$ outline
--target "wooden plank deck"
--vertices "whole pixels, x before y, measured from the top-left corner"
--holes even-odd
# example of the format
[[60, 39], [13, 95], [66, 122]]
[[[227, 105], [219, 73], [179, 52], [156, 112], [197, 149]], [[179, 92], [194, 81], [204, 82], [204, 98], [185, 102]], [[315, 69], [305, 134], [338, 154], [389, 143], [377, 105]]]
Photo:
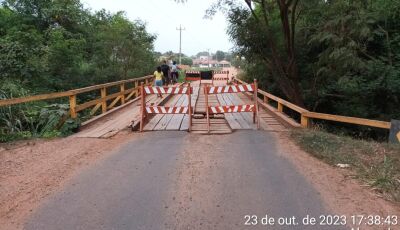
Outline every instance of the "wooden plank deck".
[[[201, 87], [199, 93], [198, 99], [196, 103], [195, 108], [194, 114], [206, 114], [206, 104], [205, 100], [204, 87]], [[208, 102], [210, 106], [215, 106], [219, 105], [219, 102], [216, 95], [214, 94], [212, 94], [208, 96]]]
[[[93, 122], [86, 126], [78, 133], [73, 136], [77, 137], [104, 138], [109, 138], [116, 134], [121, 130], [129, 127], [133, 121], [136, 123], [140, 120], [140, 101], [136, 100], [115, 112], [105, 116], [97, 121]], [[211, 125], [211, 134], [221, 134], [230, 133], [234, 130], [249, 129], [255, 129], [256, 125], [253, 122], [253, 113], [227, 113], [222, 116], [211, 117], [210, 121]], [[192, 120], [192, 125], [193, 133], [207, 133], [207, 121], [205, 116], [206, 112], [204, 89], [205, 84], [210, 85], [211, 81], [202, 81], [200, 86], [200, 81], [191, 82], [191, 86], [195, 88], [191, 98], [191, 103], [194, 108], [194, 114], [199, 116], [194, 116]], [[187, 131], [189, 127], [189, 116], [185, 114], [174, 115], [170, 114], [157, 114], [145, 125], [144, 130], [148, 131], [169, 130], [178, 130]], [[240, 93], [238, 94], [217, 94], [209, 95], [209, 105], [213, 106], [220, 105], [235, 105], [250, 104], [254, 102], [245, 94]], [[260, 108], [260, 118], [261, 128], [268, 131], [282, 132], [288, 130], [286, 126], [272, 114], [268, 111]], [[172, 95], [166, 100], [167, 95], [163, 98], [159, 98], [155, 95], [150, 95], [146, 97], [146, 105], [158, 105], [162, 103], [166, 106], [188, 106], [188, 99], [187, 95]], [[226, 81], [220, 81], [216, 80], [213, 85], [226, 85]]]
[[[121, 130], [128, 127], [132, 122], [140, 120], [140, 102], [136, 101], [120, 110], [111, 116], [103, 118], [102, 121], [90, 126], [75, 135], [77, 137], [107, 138], [113, 136]], [[249, 129], [256, 129], [256, 125], [253, 122], [253, 113], [227, 113], [222, 116], [210, 118], [211, 129], [210, 134], [226, 134], [230, 133], [234, 130]], [[187, 131], [189, 127], [189, 116], [182, 114], [157, 114], [145, 125], [144, 130], [147, 131], [178, 130]], [[206, 117], [201, 115], [206, 113], [205, 97], [204, 92], [204, 87], [199, 85], [199, 81], [190, 84], [194, 87], [194, 91], [191, 97], [191, 101], [195, 114], [200, 115], [199, 119], [192, 118], [192, 133], [207, 133], [207, 122]], [[214, 106], [219, 105], [236, 105], [249, 104], [253, 103], [251, 99], [244, 94], [215, 94], [209, 96], [209, 104]], [[263, 109], [260, 109], [260, 118], [261, 126], [264, 130], [277, 132], [286, 131], [288, 129], [274, 117]], [[188, 99], [187, 95], [173, 95], [166, 101], [164, 101], [165, 106], [188, 106]], [[165, 98], [159, 98], [155, 95], [148, 95], [146, 104], [158, 105]], [[220, 84], [223, 85], [223, 80]]]
[[[259, 111], [260, 121], [260, 125], [263, 130], [268, 131], [277, 132], [281, 132], [288, 131], [288, 128], [286, 127], [275, 117], [262, 108], [260, 107]], [[243, 103], [252, 103], [252, 100], [246, 95], [242, 93], [240, 94], [236, 94], [239, 99], [243, 101]]]
[[[189, 127], [189, 119], [188, 115], [182, 114], [157, 114], [145, 125], [144, 130], [147, 131], [151, 131], [174, 130], [178, 130], [187, 131]], [[166, 106], [188, 106], [188, 95], [173, 95], [170, 100], [166, 104]], [[193, 87], [193, 93], [191, 96], [191, 102], [193, 108], [199, 96], [200, 87], [199, 86], [199, 81], [191, 83], [191, 87]]]
[[[174, 115], [161, 114], [157, 114], [145, 125], [144, 129], [145, 131], [158, 130], [162, 130], [162, 127], [166, 125], [172, 117]], [[176, 106], [176, 105], [182, 97], [181, 96], [183, 95], [173, 95], [171, 99], [166, 103], [166, 106]]]
[[[192, 108], [195, 108], [195, 106], [199, 97], [200, 87], [199, 82], [195, 82], [193, 86], [194, 88], [194, 90], [191, 98], [191, 102]], [[189, 115], [185, 114], [181, 125], [180, 130], [184, 131], [188, 131], [189, 129]], [[194, 112], [194, 109], [193, 110]]]
[[232, 133], [232, 130], [225, 119], [210, 119], [210, 133], [208, 133], [207, 123], [207, 119], [193, 119], [192, 133], [199, 134], [227, 134]]
[[[230, 133], [234, 130], [243, 130], [256, 129], [256, 124], [253, 123], [253, 113], [246, 112], [248, 113], [225, 113], [223, 117], [211, 117], [210, 122], [210, 134], [226, 134]], [[180, 114], [173, 115], [169, 114], [158, 114], [145, 126], [144, 131], [178, 130], [187, 131], [189, 127], [189, 119], [188, 115]], [[231, 93], [227, 94], [217, 94], [209, 95], [209, 104], [214, 106], [219, 105], [235, 105], [252, 104], [253, 102], [249, 97], [243, 94], [236, 94]], [[206, 115], [206, 108], [203, 82], [200, 87], [199, 81], [191, 83], [195, 88], [191, 99], [194, 106], [194, 114]], [[287, 129], [276, 119], [271, 115], [262, 109], [260, 109], [260, 121], [262, 129], [269, 131], [286, 131]], [[192, 118], [192, 132], [205, 134], [208, 133], [207, 126], [207, 121], [205, 116], [197, 118]], [[165, 104], [169, 106], [188, 106], [188, 99], [187, 95], [175, 95]], [[217, 84], [220, 85], [224, 85], [223, 80]]]
[[[138, 100], [116, 112], [111, 116], [105, 117], [100, 121], [94, 123], [83, 130], [79, 132], [74, 135], [75, 137], [92, 138], [108, 138], [114, 135], [123, 129], [128, 128], [132, 121], [136, 121], [140, 120], [140, 101]], [[157, 98], [156, 95], [151, 95], [146, 98], [148, 104], [159, 104], [162, 100], [161, 98]]]

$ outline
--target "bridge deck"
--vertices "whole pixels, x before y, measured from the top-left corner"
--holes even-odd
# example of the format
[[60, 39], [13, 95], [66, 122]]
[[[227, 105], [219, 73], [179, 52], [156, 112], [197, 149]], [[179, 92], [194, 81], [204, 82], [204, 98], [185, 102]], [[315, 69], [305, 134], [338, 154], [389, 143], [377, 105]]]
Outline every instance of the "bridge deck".
[[[172, 130], [188, 130], [189, 126], [188, 125], [188, 119], [189, 119], [188, 115], [180, 114], [157, 114], [148, 122], [144, 128], [145, 131], [149, 131]], [[188, 95], [173, 95], [166, 103], [165, 105], [174, 107], [175, 106], [188, 106]], [[200, 92], [199, 82], [193, 82], [192, 85], [194, 87], [194, 91], [191, 97], [191, 105], [195, 105], [198, 98], [199, 90]]]
[[[86, 127], [75, 135], [75, 137], [103, 138], [108, 138], [116, 134], [121, 130], [129, 127], [133, 121], [140, 121], [140, 101], [136, 100], [131, 103], [123, 108], [118, 110], [107, 116], [98, 121], [94, 122]], [[156, 95], [151, 95], [147, 97], [147, 104], [158, 104], [163, 101], [161, 98], [157, 98]]]
[[[226, 113], [221, 116], [215, 116], [210, 121], [211, 127], [210, 134], [219, 134], [230, 133], [234, 130], [256, 129], [256, 125], [253, 122], [253, 113]], [[144, 129], [146, 131], [175, 130], [180, 130], [184, 131], [188, 130], [188, 115], [181, 115], [159, 114], [151, 119]], [[193, 123], [192, 131], [195, 133], [207, 133], [207, 122], [205, 116], [200, 116], [206, 114], [206, 107], [203, 83], [199, 88], [199, 81], [191, 83], [195, 88], [194, 93], [192, 96], [192, 105], [195, 105], [194, 114], [196, 114]], [[250, 98], [243, 94], [214, 94], [209, 96], [209, 104], [214, 106], [217, 105], [240, 105], [253, 103]], [[273, 131], [284, 131], [287, 129], [273, 117], [261, 109], [260, 114], [261, 123], [266, 130]], [[175, 95], [165, 104], [168, 106], [188, 106], [188, 99], [186, 95]], [[219, 82], [213, 82], [219, 85], [223, 85], [226, 81], [221, 81]]]
[[[132, 121], [139, 121], [140, 106], [139, 101], [135, 101], [127, 106], [99, 120], [88, 126], [83, 130], [74, 136], [79, 137], [107, 138], [116, 134], [121, 130], [129, 127]], [[226, 113], [214, 117], [210, 120], [211, 126], [211, 134], [221, 134], [230, 133], [234, 130], [246, 130], [257, 128], [253, 122], [253, 113]], [[144, 131], [176, 130], [187, 131], [189, 127], [188, 124], [189, 115], [180, 114], [176, 115], [168, 114], [157, 114], [144, 126]], [[206, 112], [204, 89], [198, 81], [192, 83], [194, 90], [191, 99], [192, 106], [195, 106], [194, 113], [196, 115], [192, 120], [192, 133], [207, 133], [207, 126], [205, 114]], [[250, 98], [244, 94], [227, 94], [209, 95], [209, 101], [210, 105], [234, 105], [251, 104], [252, 102]], [[156, 97], [156, 95], [148, 95], [146, 104], [152, 104], [157, 105], [163, 102], [167, 106], [188, 106], [188, 101], [187, 95], [173, 95], [167, 100]], [[272, 115], [260, 108], [260, 116], [261, 128], [268, 131], [285, 131], [288, 129], [283, 125]], [[222, 85], [226, 83], [225, 81], [215, 81], [214, 84], [218, 85]]]

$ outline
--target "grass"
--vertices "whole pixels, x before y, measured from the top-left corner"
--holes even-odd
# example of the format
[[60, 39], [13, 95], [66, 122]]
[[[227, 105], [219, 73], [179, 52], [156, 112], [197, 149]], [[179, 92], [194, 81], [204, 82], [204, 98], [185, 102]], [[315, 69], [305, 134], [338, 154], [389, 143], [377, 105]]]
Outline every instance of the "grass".
[[178, 74], [178, 80], [176, 80], [180, 83], [186, 82], [185, 81], [185, 74], [183, 70], [179, 70], [178, 72], [179, 76]]
[[372, 187], [386, 198], [393, 201], [400, 202], [400, 145], [395, 144], [381, 143], [373, 141], [359, 140], [346, 136], [330, 134], [321, 130], [297, 130], [292, 132], [291, 136], [300, 146], [305, 151], [331, 165], [344, 164], [349, 164], [356, 177]]

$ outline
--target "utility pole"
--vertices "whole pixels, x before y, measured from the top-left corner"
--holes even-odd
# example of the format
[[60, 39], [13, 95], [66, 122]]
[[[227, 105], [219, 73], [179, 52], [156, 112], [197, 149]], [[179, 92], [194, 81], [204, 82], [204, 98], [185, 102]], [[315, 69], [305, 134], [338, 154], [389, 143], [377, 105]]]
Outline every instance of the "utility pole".
[[210, 49], [206, 49], [208, 50], [208, 59], [207, 57], [208, 62], [208, 66], [210, 69]]
[[179, 30], [180, 34], [180, 38], [179, 53], [179, 62], [180, 66], [182, 63], [181, 63], [182, 49], [181, 51], [182, 43], [182, 31], [186, 29], [184, 28], [182, 28], [181, 24], [179, 28], [176, 28], [176, 30]]

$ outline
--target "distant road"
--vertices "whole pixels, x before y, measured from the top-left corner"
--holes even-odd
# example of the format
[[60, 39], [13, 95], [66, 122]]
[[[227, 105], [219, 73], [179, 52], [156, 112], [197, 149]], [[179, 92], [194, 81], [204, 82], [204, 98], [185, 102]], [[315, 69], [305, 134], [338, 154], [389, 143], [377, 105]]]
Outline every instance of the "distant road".
[[[152, 229], [285, 229], [327, 229], [320, 226], [312, 227], [301, 226], [302, 218], [308, 215], [315, 216], [326, 214], [318, 194], [305, 179], [296, 171], [295, 167], [281, 156], [275, 145], [274, 136], [262, 131], [240, 131], [229, 135], [213, 136], [188, 134], [184, 132], [166, 132], [150, 132], [140, 135], [114, 154], [83, 171], [68, 184], [62, 191], [46, 200], [38, 210], [34, 210], [33, 216], [25, 225], [26, 229], [54, 230], [79, 229]], [[260, 222], [265, 215], [272, 216], [276, 222], [279, 217], [296, 217], [297, 226], [262, 226]], [[246, 226], [244, 222], [255, 223], [254, 218], [245, 219], [245, 215], [257, 215], [258, 226]]]

